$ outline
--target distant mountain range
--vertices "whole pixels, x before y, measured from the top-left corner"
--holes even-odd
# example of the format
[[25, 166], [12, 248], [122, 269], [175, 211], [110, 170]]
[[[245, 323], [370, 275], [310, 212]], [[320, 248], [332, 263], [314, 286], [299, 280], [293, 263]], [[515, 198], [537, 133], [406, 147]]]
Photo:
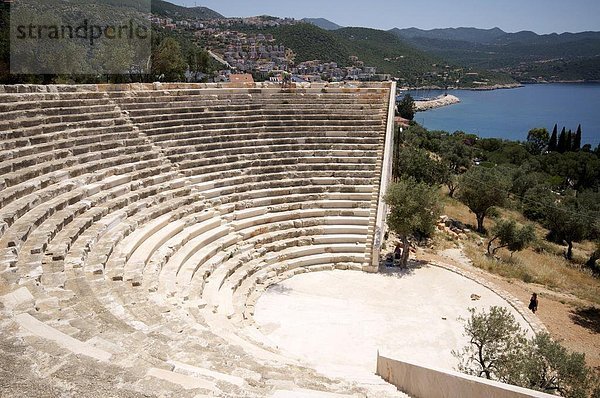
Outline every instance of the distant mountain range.
[[324, 18], [305, 18], [301, 21], [312, 24], [322, 29], [327, 30], [336, 30], [341, 28], [343, 27], [331, 21]]
[[487, 43], [508, 34], [499, 28], [488, 29], [468, 28], [452, 28], [424, 30], [413, 27], [404, 29], [395, 28], [389, 31], [401, 37], [407, 39], [424, 38], [442, 40], [463, 41], [477, 43]]
[[161, 0], [151, 0], [151, 9], [154, 14], [174, 19], [199, 19], [203, 20], [214, 19], [222, 19], [226, 17], [213, 10], [205, 7], [184, 7]]
[[498, 28], [491, 29], [459, 28], [424, 30], [413, 28], [406, 29], [393, 29], [391, 32], [412, 45], [428, 53], [461, 65], [492, 70], [505, 71], [522, 82], [541, 81], [600, 80], [600, 32], [588, 32], [539, 35], [533, 32], [525, 31], [514, 33], [507, 33]]

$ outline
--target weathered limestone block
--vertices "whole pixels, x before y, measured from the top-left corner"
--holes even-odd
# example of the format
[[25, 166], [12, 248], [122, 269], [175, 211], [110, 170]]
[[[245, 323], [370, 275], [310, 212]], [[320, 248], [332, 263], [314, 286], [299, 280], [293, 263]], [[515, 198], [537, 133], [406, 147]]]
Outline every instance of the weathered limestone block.
[[0, 297], [0, 301], [6, 309], [13, 311], [24, 311], [32, 308], [34, 301], [34, 297], [26, 287], [22, 287], [12, 292]]

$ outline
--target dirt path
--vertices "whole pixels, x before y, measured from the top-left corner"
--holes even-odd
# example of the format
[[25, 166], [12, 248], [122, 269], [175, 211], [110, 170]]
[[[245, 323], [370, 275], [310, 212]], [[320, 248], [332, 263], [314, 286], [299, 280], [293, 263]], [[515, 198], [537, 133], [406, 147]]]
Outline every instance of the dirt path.
[[539, 296], [539, 307], [537, 315], [547, 328], [553, 338], [560, 341], [571, 350], [585, 353], [588, 364], [600, 371], [600, 310], [594, 308], [592, 303], [581, 300], [573, 296], [552, 291], [542, 286], [534, 284], [527, 284], [518, 280], [512, 280], [496, 275], [487, 272], [471, 265], [460, 249], [449, 249], [436, 254], [428, 253], [422, 250], [418, 250], [417, 259], [427, 261], [435, 261], [442, 262], [459, 267], [482, 277], [508, 292], [523, 302], [527, 304], [532, 293], [537, 292]]

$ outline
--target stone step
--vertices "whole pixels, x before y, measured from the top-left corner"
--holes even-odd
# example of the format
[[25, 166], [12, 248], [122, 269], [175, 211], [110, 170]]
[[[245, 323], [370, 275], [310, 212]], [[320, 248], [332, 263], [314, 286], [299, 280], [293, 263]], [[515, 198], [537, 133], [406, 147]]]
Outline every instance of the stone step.
[[73, 338], [39, 321], [27, 313], [23, 313], [15, 316], [15, 320], [23, 329], [32, 334], [57, 344], [75, 354], [88, 356], [102, 362], [109, 362], [112, 356], [109, 352], [102, 350]]

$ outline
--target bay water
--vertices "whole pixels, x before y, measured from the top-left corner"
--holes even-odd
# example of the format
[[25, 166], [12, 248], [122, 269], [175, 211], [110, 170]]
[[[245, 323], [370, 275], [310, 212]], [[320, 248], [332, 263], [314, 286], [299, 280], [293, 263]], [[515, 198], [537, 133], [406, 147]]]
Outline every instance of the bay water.
[[[461, 103], [445, 107], [417, 113], [414, 120], [431, 130], [460, 131], [477, 134], [482, 137], [492, 137], [524, 141], [530, 128], [545, 127], [551, 133], [554, 123], [558, 124], [559, 133], [563, 126], [575, 132], [580, 123], [582, 127], [582, 144], [590, 143], [595, 148], [600, 142], [600, 83], [561, 83], [559, 84], [546, 84], [526, 85], [520, 88], [485, 91], [457, 90], [448, 90], [447, 93], [459, 97]], [[447, 92], [440, 90], [412, 90], [408, 92], [416, 99], [433, 98]]]

